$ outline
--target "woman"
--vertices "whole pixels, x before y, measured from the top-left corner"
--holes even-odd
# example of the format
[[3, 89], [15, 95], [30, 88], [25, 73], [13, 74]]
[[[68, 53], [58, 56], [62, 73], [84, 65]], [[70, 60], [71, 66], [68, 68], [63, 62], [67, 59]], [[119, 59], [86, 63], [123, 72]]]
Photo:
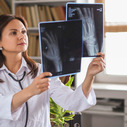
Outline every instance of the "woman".
[[1, 47], [0, 54], [0, 111], [0, 127], [40, 127], [50, 127], [50, 113], [49, 106], [50, 108], [49, 99], [50, 96], [56, 103], [64, 108], [64, 109], [76, 111], [76, 112], [81, 111], [90, 107], [96, 103], [96, 100], [94, 92], [91, 86], [95, 75], [100, 72], [105, 68], [105, 64], [103, 60], [104, 56], [102, 53], [97, 53], [103, 57], [98, 57], [93, 59], [88, 68], [87, 74], [85, 79], [83, 83], [74, 91], [69, 88], [65, 86], [61, 82], [58, 78], [46, 78], [44, 77], [53, 75], [49, 72], [41, 73], [41, 65], [36, 63], [28, 57], [27, 52], [28, 45], [27, 26], [26, 22], [23, 18], [10, 15], [0, 15], [0, 49]]

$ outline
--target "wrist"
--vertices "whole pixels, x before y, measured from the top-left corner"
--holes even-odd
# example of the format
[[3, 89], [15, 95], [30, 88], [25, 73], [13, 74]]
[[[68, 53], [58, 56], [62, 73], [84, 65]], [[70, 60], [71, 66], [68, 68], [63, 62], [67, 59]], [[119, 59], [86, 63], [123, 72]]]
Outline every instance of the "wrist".
[[86, 76], [86, 78], [93, 80], [95, 76], [93, 74], [87, 73]]
[[29, 99], [30, 98], [35, 95], [33, 93], [32, 91], [31, 91], [29, 87], [27, 87], [23, 90], [25, 90], [25, 93]]

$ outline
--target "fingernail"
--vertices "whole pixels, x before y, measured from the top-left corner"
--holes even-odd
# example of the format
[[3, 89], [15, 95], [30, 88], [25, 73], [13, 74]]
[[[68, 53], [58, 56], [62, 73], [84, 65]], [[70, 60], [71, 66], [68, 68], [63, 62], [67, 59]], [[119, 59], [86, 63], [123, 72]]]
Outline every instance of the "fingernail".
[[52, 73], [50, 73], [50, 76], [52, 76]]

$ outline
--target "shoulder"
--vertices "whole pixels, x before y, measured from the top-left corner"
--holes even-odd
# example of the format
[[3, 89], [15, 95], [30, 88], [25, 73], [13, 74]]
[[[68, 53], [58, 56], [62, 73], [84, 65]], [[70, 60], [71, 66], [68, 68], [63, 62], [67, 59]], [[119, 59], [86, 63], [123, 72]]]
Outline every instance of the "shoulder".
[[40, 67], [42, 70], [42, 64], [38, 63], [36, 63], [39, 69]]
[[38, 75], [42, 73], [42, 64], [38, 63], [36, 63], [38, 68]]

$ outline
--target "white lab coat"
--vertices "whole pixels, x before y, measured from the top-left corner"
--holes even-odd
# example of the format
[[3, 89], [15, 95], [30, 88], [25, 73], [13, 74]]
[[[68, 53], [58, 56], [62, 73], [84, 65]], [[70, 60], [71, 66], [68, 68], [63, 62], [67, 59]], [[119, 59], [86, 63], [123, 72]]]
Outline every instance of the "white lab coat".
[[[28, 126], [26, 127], [50, 127], [50, 110], [49, 97], [53, 97], [52, 98], [57, 104], [61, 106], [65, 109], [78, 112], [88, 108], [95, 104], [96, 102], [96, 98], [93, 89], [91, 91], [89, 95], [88, 100], [84, 95], [82, 90], [82, 86], [80, 86], [74, 91], [71, 89], [65, 86], [61, 82], [58, 78], [52, 78], [50, 84], [50, 89], [44, 92], [39, 95], [34, 96], [28, 100], [29, 114]], [[19, 79], [23, 76], [23, 72], [26, 71], [27, 73], [31, 70], [29, 70], [25, 60], [23, 58], [22, 60], [22, 64], [19, 70], [16, 74], [11, 73], [3, 64], [3, 66], [0, 70], [0, 79], [4, 79], [4, 83], [0, 83], [0, 127], [24, 127], [25, 122], [26, 118], [26, 109], [25, 104], [21, 105], [16, 111], [12, 112], [11, 111], [11, 102], [14, 94], [20, 91], [21, 91], [21, 89], [18, 82], [15, 81], [7, 74], [10, 73], [17, 79]], [[22, 87], [24, 88], [28, 86], [32, 83], [33, 79], [32, 80], [31, 75], [26, 75], [22, 81]], [[41, 74], [41, 64], [38, 64], [39, 70], [37, 75]]]

